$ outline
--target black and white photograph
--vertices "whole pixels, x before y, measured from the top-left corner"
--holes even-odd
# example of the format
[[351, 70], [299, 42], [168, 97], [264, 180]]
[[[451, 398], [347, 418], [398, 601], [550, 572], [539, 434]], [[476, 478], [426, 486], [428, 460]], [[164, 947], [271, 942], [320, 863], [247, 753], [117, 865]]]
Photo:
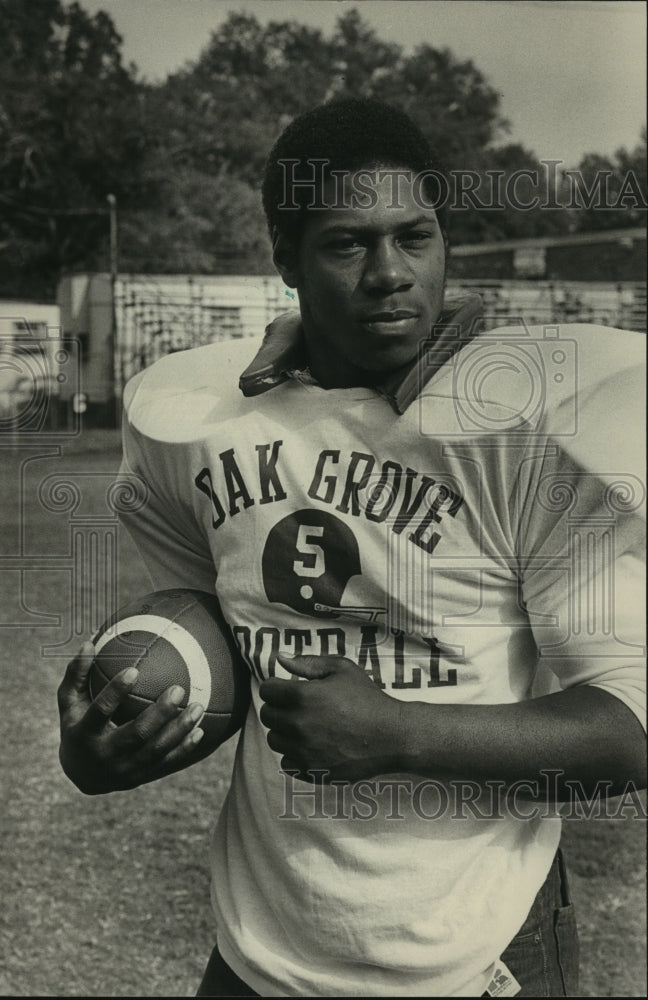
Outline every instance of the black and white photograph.
[[645, 3], [566, 0], [0, 0], [0, 735], [4, 756], [0, 786], [0, 996], [114, 997], [641, 997], [646, 995], [646, 638], [645, 633], [647, 156]]

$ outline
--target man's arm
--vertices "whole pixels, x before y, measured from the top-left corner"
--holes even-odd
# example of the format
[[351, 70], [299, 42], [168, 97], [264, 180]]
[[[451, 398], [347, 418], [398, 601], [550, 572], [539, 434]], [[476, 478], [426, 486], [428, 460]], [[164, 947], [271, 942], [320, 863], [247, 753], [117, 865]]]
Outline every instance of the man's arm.
[[543, 783], [543, 772], [559, 770], [559, 798], [567, 795], [566, 780], [576, 783], [591, 795], [599, 782], [611, 782], [606, 794], [620, 794], [631, 781], [637, 789], [646, 786], [645, 734], [637, 718], [618, 698], [596, 687], [585, 684], [529, 701], [495, 705], [430, 704], [397, 700], [383, 693], [354, 662], [339, 657], [280, 657], [280, 663], [296, 675], [309, 679], [307, 684], [273, 677], [262, 684], [260, 693], [265, 702], [260, 719], [269, 729], [268, 744], [281, 755], [284, 769], [297, 769], [307, 781], [306, 770], [328, 770], [327, 780], [357, 780], [387, 773], [406, 772], [443, 780], [499, 781], [509, 786], [520, 781]]
[[[532, 465], [535, 478], [524, 501], [521, 533], [524, 537], [521, 594], [538, 651], [537, 666], [550, 669], [563, 690], [537, 698], [509, 703], [433, 703], [396, 700], [380, 690], [353, 661], [330, 657], [277, 658], [288, 671], [309, 679], [306, 683], [271, 678], [260, 687], [265, 706], [260, 717], [270, 730], [267, 742], [298, 770], [329, 769], [331, 779], [355, 780], [391, 772], [407, 772], [443, 780], [498, 781], [510, 786], [521, 781], [544, 784], [543, 772], [558, 772], [557, 797], [570, 798], [569, 780], [587, 795], [599, 794], [608, 782], [607, 795], [623, 792], [629, 781], [639, 788], [646, 784], [645, 743], [641, 721], [645, 687], [644, 638], [643, 566], [635, 553], [642, 551], [642, 525], [634, 511], [620, 512], [613, 523], [616, 558], [612, 560], [604, 545], [611, 518], [601, 516], [600, 496], [606, 487], [593, 478], [584, 477], [559, 453], [560, 467]], [[537, 500], [540, 473], [547, 481], [574, 485], [590, 544], [572, 552], [565, 511]], [[490, 667], [531, 681], [534, 673], [524, 664], [508, 663], [506, 648], [501, 646], [501, 662]]]
[[86, 642], [76, 658], [70, 662], [58, 691], [61, 738], [59, 756], [64, 773], [85, 794], [98, 794], [132, 788], [152, 781], [186, 767], [212, 751], [211, 747], [201, 754], [200, 741], [204, 732], [195, 726], [204, 711], [201, 705], [191, 704], [180, 713], [178, 706], [184, 695], [182, 688], [169, 688], [135, 720], [118, 727], [111, 723], [111, 717], [137, 680], [137, 671], [132, 668], [123, 671], [104, 687], [93, 702], [88, 694], [88, 674], [93, 658], [93, 645]]
[[[97, 794], [135, 787], [187, 767], [214, 750], [201, 748], [202, 730], [196, 726], [205, 708], [194, 702], [181, 711], [178, 706], [185, 695], [180, 687], [168, 689], [136, 719], [117, 728], [110, 719], [136, 682], [137, 674], [125, 669], [104, 687], [92, 702], [88, 690], [88, 674], [93, 657], [92, 643], [87, 643], [69, 665], [58, 691], [61, 738], [59, 754], [63, 770], [78, 788], [86, 794]], [[123, 427], [124, 458], [121, 472], [140, 479], [146, 499], [121, 516], [149, 573], [153, 589], [194, 588], [213, 593], [216, 572], [207, 547], [199, 536], [198, 528], [174, 507], [168, 485], [158, 481], [164, 455], [155, 451], [155, 442], [144, 441], [128, 420], [128, 407], [146, 373], [142, 373], [130, 382], [125, 393], [126, 412]]]

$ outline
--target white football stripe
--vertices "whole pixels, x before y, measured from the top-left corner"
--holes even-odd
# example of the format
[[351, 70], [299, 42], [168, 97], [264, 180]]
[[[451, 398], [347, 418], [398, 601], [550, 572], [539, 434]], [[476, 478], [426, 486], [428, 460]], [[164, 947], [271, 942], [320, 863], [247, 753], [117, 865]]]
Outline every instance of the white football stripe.
[[163, 617], [154, 615], [136, 615], [121, 620], [109, 628], [95, 643], [96, 654], [110, 641], [126, 632], [135, 631], [151, 632], [162, 637], [174, 647], [185, 663], [189, 674], [190, 686], [188, 702], [199, 701], [206, 709], [209, 705], [212, 689], [210, 668], [204, 652], [195, 638], [182, 626]]

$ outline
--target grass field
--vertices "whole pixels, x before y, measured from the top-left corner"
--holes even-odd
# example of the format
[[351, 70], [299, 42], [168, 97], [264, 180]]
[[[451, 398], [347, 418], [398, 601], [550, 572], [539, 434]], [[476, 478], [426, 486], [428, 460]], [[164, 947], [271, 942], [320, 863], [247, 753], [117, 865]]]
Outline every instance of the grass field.
[[[226, 791], [232, 761], [233, 741], [205, 762], [154, 785], [105, 797], [85, 798], [66, 779], [58, 766], [56, 690], [68, 656], [66, 641], [75, 628], [69, 612], [72, 592], [71, 527], [87, 536], [92, 522], [105, 536], [114, 530], [103, 499], [108, 475], [117, 468], [119, 452], [116, 432], [93, 432], [58, 453], [45, 445], [18, 453], [0, 450], [3, 523], [0, 584], [2, 649], [0, 737], [4, 759], [0, 804], [2, 847], [0, 930], [0, 994], [24, 996], [178, 996], [194, 994], [212, 944], [213, 930], [209, 904], [208, 846], [210, 829]], [[619, 820], [578, 820], [565, 823], [564, 843], [581, 930], [582, 996], [645, 996], [645, 823], [629, 815]], [[120, 604], [148, 588], [147, 578], [125, 534], [119, 537]], [[53, 486], [64, 477], [81, 491], [76, 510], [65, 509], [65, 496]], [[60, 656], [45, 655], [43, 647], [63, 643]], [[60, 617], [58, 623], [37, 617], [46, 613]]]

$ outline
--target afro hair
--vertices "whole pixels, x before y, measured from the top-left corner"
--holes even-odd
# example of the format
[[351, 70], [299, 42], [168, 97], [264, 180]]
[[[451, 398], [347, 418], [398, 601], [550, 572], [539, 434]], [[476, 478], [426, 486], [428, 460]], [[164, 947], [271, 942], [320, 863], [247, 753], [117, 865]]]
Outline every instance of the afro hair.
[[[313, 204], [315, 177], [324, 178], [333, 171], [352, 171], [382, 167], [408, 169], [417, 174], [427, 171], [437, 187], [447, 185], [445, 174], [423, 133], [404, 112], [376, 99], [333, 99], [295, 118], [278, 138], [267, 159], [262, 190], [263, 205], [271, 237], [279, 233], [298, 245], [307, 212]], [[444, 203], [437, 198], [436, 214], [441, 230], [446, 238]], [[314, 167], [315, 161], [323, 161], [324, 166], [318, 175]], [[294, 184], [287, 190], [287, 165]]]

